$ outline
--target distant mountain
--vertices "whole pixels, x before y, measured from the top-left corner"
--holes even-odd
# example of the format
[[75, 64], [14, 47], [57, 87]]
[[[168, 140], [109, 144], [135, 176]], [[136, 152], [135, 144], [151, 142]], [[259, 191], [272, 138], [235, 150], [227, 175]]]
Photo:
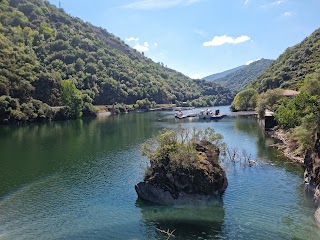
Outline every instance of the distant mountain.
[[282, 88], [288, 89], [289, 88], [297, 90], [307, 74], [313, 73], [320, 68], [320, 29], [318, 29], [300, 43], [294, 46], [289, 48], [282, 54], [280, 56], [268, 69], [253, 82], [252, 87], [260, 92], [264, 92], [269, 89]]
[[208, 76], [203, 78], [205, 80], [210, 81], [214, 81], [218, 79], [222, 78], [232, 73], [245, 67], [246, 67], [246, 65], [242, 65], [242, 66], [237, 67], [223, 72], [214, 74]]
[[214, 82], [219, 84], [230, 89], [231, 91], [235, 92], [239, 92], [246, 88], [248, 86], [260, 75], [271, 65], [274, 60], [265, 59], [261, 59], [259, 60], [254, 62], [248, 65], [242, 66], [240, 66], [238, 70], [234, 71], [223, 77], [216, 79]]

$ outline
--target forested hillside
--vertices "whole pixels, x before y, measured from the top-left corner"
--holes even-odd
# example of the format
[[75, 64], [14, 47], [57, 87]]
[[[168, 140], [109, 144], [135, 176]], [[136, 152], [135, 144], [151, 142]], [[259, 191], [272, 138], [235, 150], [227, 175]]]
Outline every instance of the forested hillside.
[[[92, 103], [100, 105], [119, 103], [134, 104], [138, 100], [146, 99], [157, 103], [184, 102], [202, 104], [206, 103], [215, 104], [229, 104], [232, 99], [232, 94], [221, 86], [214, 84], [201, 84], [172, 69], [166, 68], [163, 64], [154, 62], [142, 54], [131, 48], [117, 37], [103, 29], [94, 26], [70, 15], [43, 0], [1, 0], [0, 5], [0, 97], [0, 122], [20, 121], [27, 121], [41, 117], [47, 119], [49, 106], [41, 104], [43, 102], [51, 106], [66, 105], [61, 84], [63, 80], [70, 80], [65, 86], [77, 88], [70, 91], [64, 91], [64, 93], [74, 95], [72, 102], [78, 102], [78, 107], [83, 106], [86, 112], [90, 112]], [[195, 100], [205, 96], [207, 101]], [[67, 115], [68, 109], [60, 114]]]
[[210, 81], [214, 81], [218, 79], [222, 78], [228, 75], [245, 67], [245, 65], [241, 65], [241, 66], [235, 68], [219, 73], [213, 74], [203, 78], [205, 80]]
[[259, 91], [257, 92], [264, 92], [269, 89], [282, 88], [289, 88], [297, 90], [300, 86], [306, 75], [315, 72], [315, 70], [320, 68], [320, 29], [318, 29], [300, 43], [294, 46], [287, 49], [265, 72], [257, 78], [251, 86]]
[[220, 84], [225, 87], [236, 93], [244, 89], [248, 86], [260, 75], [272, 64], [273, 60], [265, 59], [261, 59], [257, 61], [256, 61], [237, 70], [221, 78], [216, 79], [215, 82], [216, 83]]

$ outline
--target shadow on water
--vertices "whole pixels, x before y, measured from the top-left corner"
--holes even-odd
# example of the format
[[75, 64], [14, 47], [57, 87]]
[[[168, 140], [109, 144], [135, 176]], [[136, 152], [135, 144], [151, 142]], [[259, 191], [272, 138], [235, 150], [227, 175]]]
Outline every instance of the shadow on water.
[[201, 236], [201, 239], [221, 239], [223, 230], [224, 220], [224, 210], [222, 200], [215, 200], [202, 205], [166, 206], [153, 204], [139, 199], [137, 199], [136, 206], [140, 209], [144, 223], [148, 227], [153, 229], [156, 234], [158, 239], [163, 239], [167, 235], [159, 230], [169, 231], [170, 232], [174, 230], [174, 239], [195, 239]]

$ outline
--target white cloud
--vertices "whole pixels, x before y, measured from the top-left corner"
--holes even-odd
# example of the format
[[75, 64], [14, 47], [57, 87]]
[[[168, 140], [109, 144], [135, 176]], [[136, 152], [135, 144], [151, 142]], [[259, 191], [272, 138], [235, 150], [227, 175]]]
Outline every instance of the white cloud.
[[139, 38], [132, 37], [128, 37], [124, 39], [129, 42], [132, 41], [139, 41]]
[[156, 43], [154, 43], [154, 46], [157, 47], [159, 45]]
[[123, 7], [127, 8], [144, 10], [157, 9], [170, 8], [178, 6], [188, 6], [196, 3], [201, 1], [203, 0], [137, 0], [133, 2], [123, 6]]
[[249, 2], [249, 0], [246, 0], [244, 4], [247, 5]]
[[141, 46], [140, 43], [137, 43], [133, 48], [137, 50], [142, 52], [146, 52], [149, 51], [149, 46], [148, 42], [144, 42], [143, 46], [142, 44]]
[[274, 2], [273, 1], [272, 5], [276, 6], [281, 4], [285, 2], [285, 0], [279, 0]]
[[294, 14], [291, 12], [285, 12], [283, 15], [287, 17], [292, 16]]
[[232, 44], [237, 44], [245, 42], [251, 39], [249, 36], [242, 35], [242, 36], [234, 38], [231, 37], [226, 35], [222, 35], [224, 36], [215, 36], [211, 41], [205, 42], [204, 41], [203, 46], [207, 47], [208, 46], [217, 46], [222, 45], [227, 43]]

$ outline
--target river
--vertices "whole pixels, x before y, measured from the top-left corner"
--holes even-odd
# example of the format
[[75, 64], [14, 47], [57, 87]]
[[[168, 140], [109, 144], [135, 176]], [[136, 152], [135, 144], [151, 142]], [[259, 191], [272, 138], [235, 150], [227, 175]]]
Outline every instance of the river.
[[[246, 117], [227, 117], [218, 122], [193, 119], [176, 120], [173, 112], [148, 112], [98, 118], [17, 126], [0, 126], [0, 239], [162, 239], [166, 239], [166, 235], [159, 230], [175, 230], [173, 239], [320, 239], [320, 231], [313, 220], [314, 206], [304, 193], [302, 168], [291, 163], [269, 146], [273, 141], [265, 135], [254, 118]], [[212, 127], [224, 136], [224, 140], [230, 149], [237, 148], [239, 153], [244, 152], [258, 163], [252, 168], [242, 162], [225, 161], [223, 165], [226, 170], [229, 185], [221, 200], [208, 205], [198, 206], [168, 207], [154, 205], [138, 200], [133, 186], [143, 179], [147, 159], [141, 155], [141, 145], [163, 128], [176, 128], [180, 123], [182, 127], [192, 127], [201, 128]], [[228, 107], [219, 107], [222, 113], [228, 111]]]

